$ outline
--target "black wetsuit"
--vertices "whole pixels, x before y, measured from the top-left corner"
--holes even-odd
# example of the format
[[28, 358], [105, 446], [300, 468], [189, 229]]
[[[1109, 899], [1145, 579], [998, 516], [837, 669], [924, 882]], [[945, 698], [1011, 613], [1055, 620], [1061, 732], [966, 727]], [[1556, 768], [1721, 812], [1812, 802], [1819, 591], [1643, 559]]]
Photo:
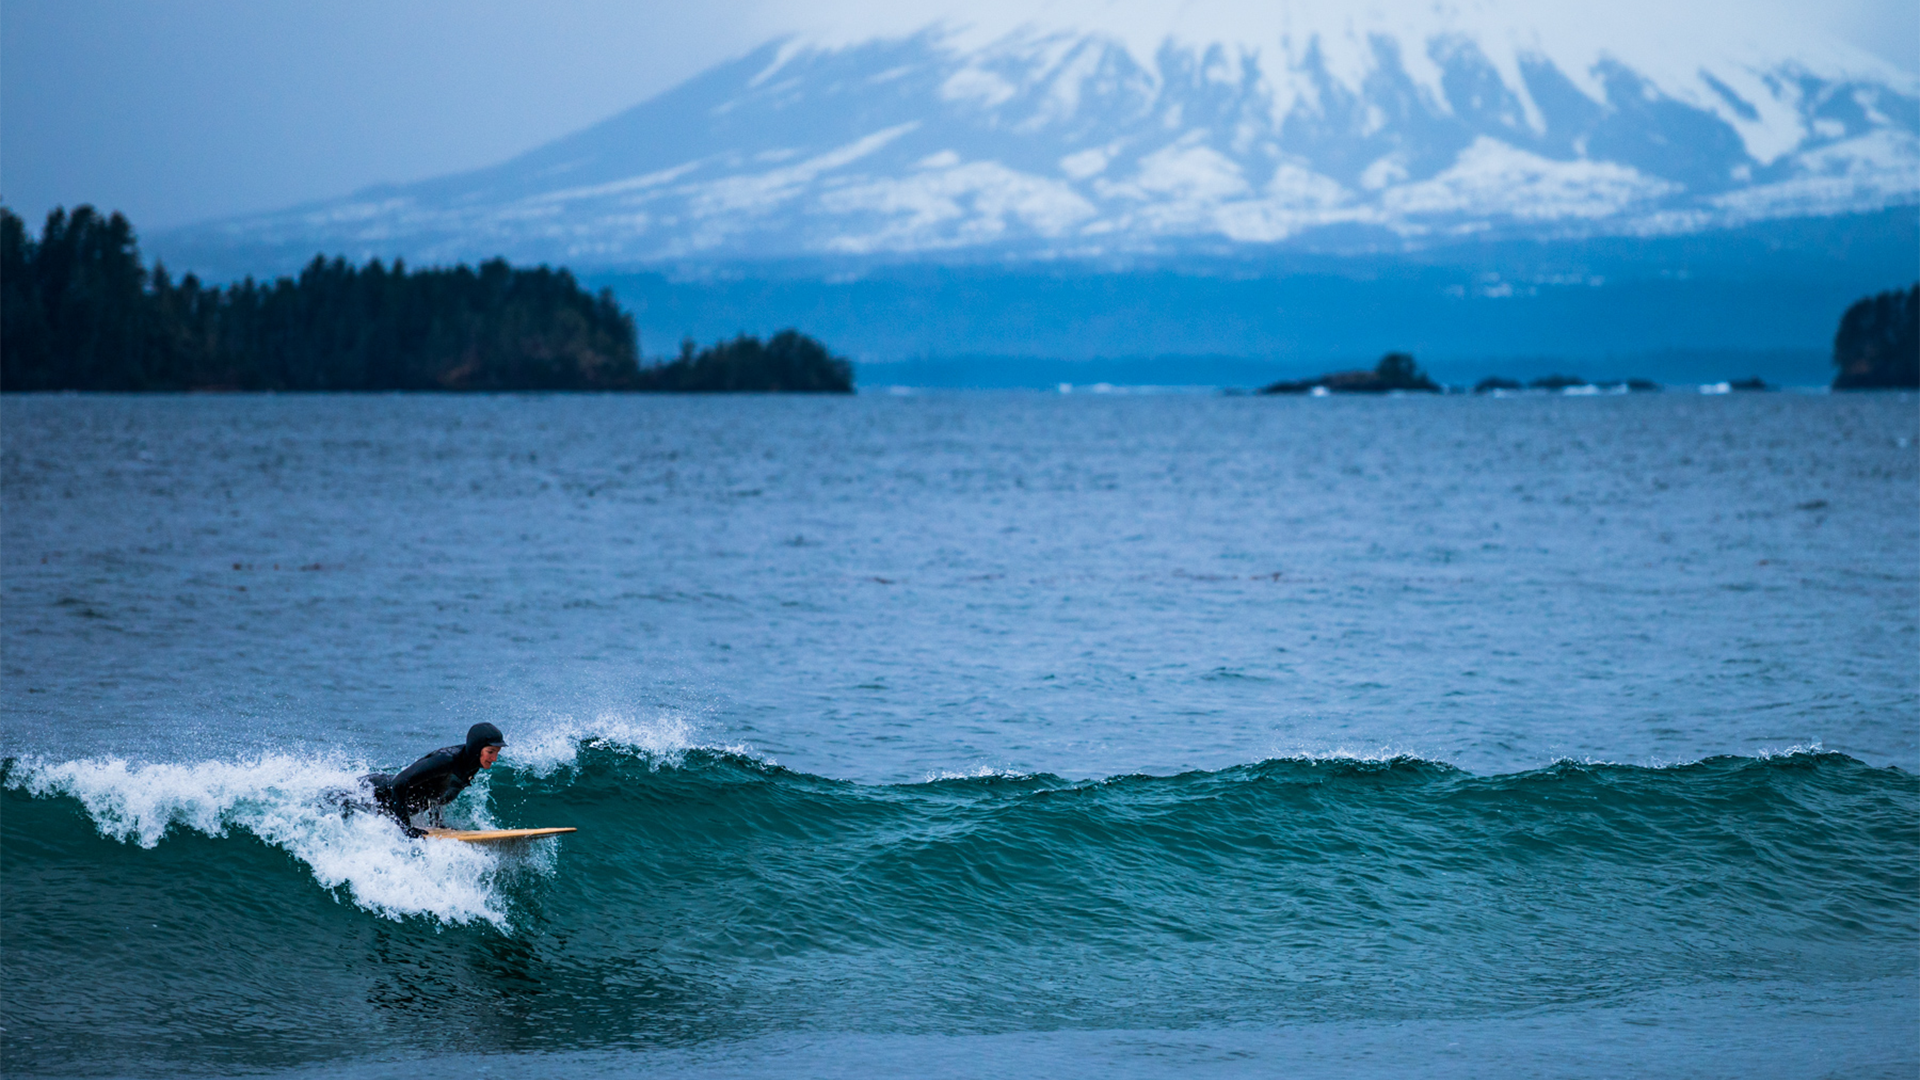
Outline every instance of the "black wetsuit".
[[366, 778], [372, 787], [375, 800], [382, 810], [397, 818], [410, 834], [418, 834], [411, 822], [413, 816], [424, 811], [428, 813], [430, 825], [442, 826], [441, 810], [467, 787], [481, 767], [480, 754], [484, 747], [502, 743], [498, 729], [489, 724], [479, 724], [470, 729], [466, 744], [444, 747], [425, 755], [396, 775], [374, 774]]

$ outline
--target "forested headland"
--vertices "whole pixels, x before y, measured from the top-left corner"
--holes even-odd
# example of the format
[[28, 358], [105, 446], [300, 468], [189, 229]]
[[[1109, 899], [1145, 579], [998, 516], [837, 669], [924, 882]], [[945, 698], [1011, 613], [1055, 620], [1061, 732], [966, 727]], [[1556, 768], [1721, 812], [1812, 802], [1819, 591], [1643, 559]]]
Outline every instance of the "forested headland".
[[1832, 389], [1920, 388], [1920, 283], [1907, 290], [1893, 290], [1857, 301], [1844, 312], [1834, 339], [1833, 360], [1837, 370]]
[[512, 267], [503, 260], [418, 271], [373, 259], [363, 266], [317, 256], [297, 277], [209, 286], [190, 273], [175, 280], [163, 265], [143, 266], [133, 228], [124, 217], [84, 207], [51, 213], [37, 240], [13, 212], [0, 207], [0, 390], [172, 391], [187, 390], [326, 391], [477, 390], [775, 391], [852, 392], [852, 367], [814, 340], [790, 329], [765, 342], [745, 336], [701, 350], [688, 341], [675, 361], [643, 365], [635, 322], [607, 290], [592, 295], [566, 269]]

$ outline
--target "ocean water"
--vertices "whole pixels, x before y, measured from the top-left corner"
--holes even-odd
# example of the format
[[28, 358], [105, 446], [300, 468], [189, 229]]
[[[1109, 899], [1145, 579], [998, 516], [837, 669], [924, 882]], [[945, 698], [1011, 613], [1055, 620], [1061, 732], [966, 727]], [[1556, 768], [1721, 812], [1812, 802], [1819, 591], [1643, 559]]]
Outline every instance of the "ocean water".
[[[1112, 1076], [1914, 1076], [1920, 1062], [1920, 411], [1911, 394], [1331, 399], [952, 393], [832, 399], [545, 396], [23, 397], [0, 404], [0, 1067], [7, 1075]], [[481, 718], [507, 730], [508, 752], [449, 815], [472, 824], [579, 826], [572, 837], [493, 849], [411, 840], [375, 817], [339, 817], [327, 795], [449, 742]]]

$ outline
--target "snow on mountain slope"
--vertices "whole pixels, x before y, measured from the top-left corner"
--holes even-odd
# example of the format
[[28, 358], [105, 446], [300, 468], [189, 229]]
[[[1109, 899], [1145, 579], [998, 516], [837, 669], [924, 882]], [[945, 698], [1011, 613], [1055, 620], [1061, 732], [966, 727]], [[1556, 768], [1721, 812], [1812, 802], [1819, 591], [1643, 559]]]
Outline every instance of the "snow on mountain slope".
[[1524, 5], [1498, 0], [1300, 0], [1269, 4], [1099, 0], [1014, 4], [996, 3], [926, 25], [926, 12], [844, 15], [823, 6], [812, 26], [602, 123], [491, 169], [188, 231], [175, 246], [456, 260], [490, 255], [591, 266], [823, 256], [1105, 258], [1295, 243], [1326, 247], [1410, 244], [1457, 236], [1686, 232], [1766, 218], [1863, 210], [1920, 201], [1920, 87], [1912, 76], [1779, 14], [1761, 18], [1749, 4]]

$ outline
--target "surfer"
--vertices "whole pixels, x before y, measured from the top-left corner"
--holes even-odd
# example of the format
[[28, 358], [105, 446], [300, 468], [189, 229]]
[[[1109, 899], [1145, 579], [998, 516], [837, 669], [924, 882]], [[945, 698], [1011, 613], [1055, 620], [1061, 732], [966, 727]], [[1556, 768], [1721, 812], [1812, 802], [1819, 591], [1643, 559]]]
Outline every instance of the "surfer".
[[480, 769], [493, 767], [505, 742], [501, 731], [491, 723], [481, 722], [470, 727], [464, 744], [443, 747], [422, 757], [396, 775], [373, 774], [365, 778], [371, 785], [374, 799], [380, 810], [397, 819], [410, 837], [419, 837], [423, 832], [411, 822], [415, 815], [425, 812], [431, 827], [443, 827], [442, 809], [466, 788]]

